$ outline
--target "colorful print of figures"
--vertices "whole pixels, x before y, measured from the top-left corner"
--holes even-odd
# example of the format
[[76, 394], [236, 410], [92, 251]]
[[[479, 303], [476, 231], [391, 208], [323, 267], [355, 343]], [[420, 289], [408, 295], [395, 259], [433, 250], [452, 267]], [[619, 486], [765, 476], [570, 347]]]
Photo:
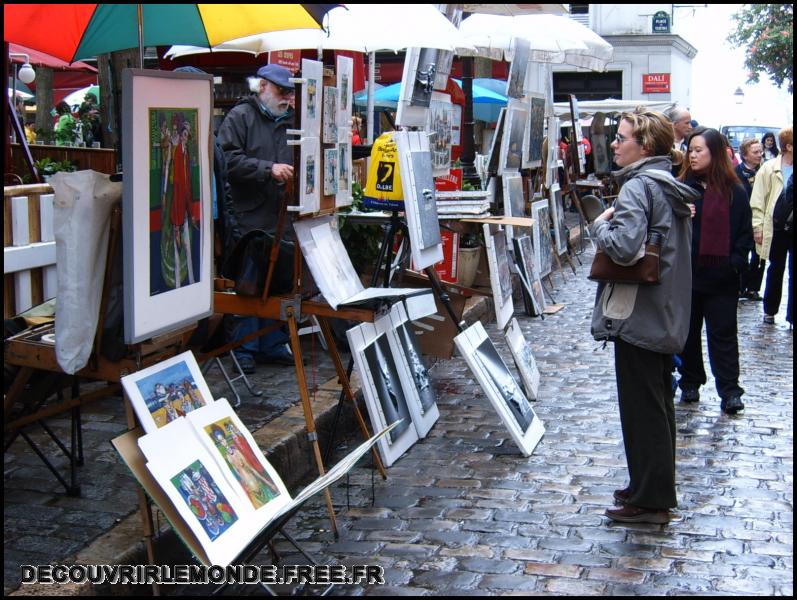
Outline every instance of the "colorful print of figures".
[[228, 417], [206, 427], [204, 431], [210, 436], [219, 452], [240, 484], [255, 509], [262, 507], [280, 494], [279, 490], [256, 456], [248, 442]]
[[215, 540], [237, 521], [238, 517], [216, 484], [209, 475], [200, 461], [196, 461], [178, 474], [171, 478], [171, 482], [180, 493], [182, 497], [203, 528], [211, 541]]
[[148, 410], [158, 428], [182, 416], [207, 404], [200, 391], [188, 367], [183, 361], [140, 380], [136, 384], [141, 395], [145, 400]]
[[312, 155], [307, 155], [306, 160], [306, 165], [305, 182], [306, 186], [305, 193], [309, 195], [314, 193], [315, 189], [316, 172], [315, 163], [315, 157]]
[[201, 219], [200, 208], [201, 178], [197, 137], [198, 109], [150, 108], [149, 113], [150, 153], [149, 171], [150, 175], [150, 296], [195, 283], [199, 280], [200, 268]]
[[316, 117], [317, 95], [317, 80], [312, 78], [308, 79], [307, 92], [307, 114], [309, 118], [313, 119]]

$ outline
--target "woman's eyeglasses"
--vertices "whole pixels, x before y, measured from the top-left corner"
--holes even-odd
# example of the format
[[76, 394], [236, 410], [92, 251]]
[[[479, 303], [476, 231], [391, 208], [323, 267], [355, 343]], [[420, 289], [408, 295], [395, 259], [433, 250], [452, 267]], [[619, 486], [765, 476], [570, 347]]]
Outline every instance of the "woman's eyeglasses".
[[627, 138], [624, 136], [620, 134], [616, 134], [613, 140], [619, 144], [621, 144], [627, 141], [633, 140], [633, 138]]

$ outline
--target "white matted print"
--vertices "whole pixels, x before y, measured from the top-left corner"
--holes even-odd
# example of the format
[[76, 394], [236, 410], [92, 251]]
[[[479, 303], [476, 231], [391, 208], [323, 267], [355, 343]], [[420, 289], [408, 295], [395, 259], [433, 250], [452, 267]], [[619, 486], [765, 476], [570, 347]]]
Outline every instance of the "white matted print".
[[431, 157], [428, 138], [424, 132], [399, 131], [393, 134], [399, 156], [402, 187], [404, 191], [404, 202], [410, 241], [412, 259], [417, 269], [424, 269], [435, 264], [443, 259], [443, 251], [436, 205], [434, 180], [432, 174]]
[[513, 439], [525, 456], [530, 456], [544, 432], [544, 428], [521, 389], [515, 378], [501, 358], [481, 323], [477, 322], [454, 339], [457, 348], [496, 410]]
[[182, 417], [191, 412], [212, 403], [214, 399], [210, 391], [192, 352], [188, 351], [121, 378], [121, 382], [135, 412], [139, 422], [146, 433], [151, 433]]
[[379, 431], [396, 422], [400, 423], [376, 443], [385, 466], [389, 467], [405, 453], [418, 439], [417, 431], [413, 425], [396, 366], [386, 335], [377, 333], [375, 326], [370, 323], [364, 323], [347, 331], [347, 336], [355, 363], [362, 380], [364, 396], [374, 432]]
[[212, 564], [225, 566], [233, 561], [259, 530], [261, 526], [253, 526], [254, 509], [243, 500], [229, 483], [216, 459], [202, 444], [193, 427], [187, 419], [180, 419], [157, 431], [140, 438], [138, 444], [147, 459], [147, 467], [198, 540]]
[[563, 200], [560, 186], [556, 184], [550, 188], [550, 199], [551, 213], [555, 239], [557, 254], [561, 256], [567, 252], [568, 247], [569, 233], [565, 221]]
[[[506, 175], [502, 178], [503, 188], [504, 215], [514, 217], [525, 217], [525, 202], [523, 186], [523, 178], [518, 174]], [[523, 228], [506, 225], [507, 240], [522, 234]]]
[[323, 196], [336, 195], [338, 191], [338, 149], [337, 147], [323, 150], [324, 158], [324, 180]]
[[316, 213], [320, 210], [321, 182], [320, 138], [306, 138], [301, 139], [300, 150], [301, 151], [299, 181], [301, 210], [300, 214], [311, 214]]
[[550, 188], [553, 184], [558, 182], [558, 175], [560, 131], [560, 123], [557, 117], [553, 116], [547, 118], [547, 134], [548, 150], [546, 176], [546, 187]]
[[303, 81], [302, 88], [301, 124], [302, 138], [321, 138], [321, 119], [323, 96], [323, 63], [302, 58], [302, 69], [301, 73]]
[[[336, 56], [337, 89], [338, 93], [337, 100], [338, 117], [337, 122], [339, 134], [339, 141], [351, 138], [351, 125], [353, 94], [353, 61], [352, 57]], [[346, 138], [342, 138], [345, 134]]]
[[509, 347], [519, 372], [523, 381], [523, 385], [527, 396], [530, 400], [537, 400], [540, 380], [540, 374], [530, 346], [523, 333], [516, 319], [513, 318], [505, 334], [505, 338]]
[[407, 127], [422, 127], [426, 125], [428, 111], [435, 82], [436, 65], [438, 49], [426, 48], [407, 48], [396, 116], [396, 125]]
[[350, 206], [353, 201], [352, 190], [352, 150], [351, 139], [349, 135], [348, 139], [337, 144], [337, 151], [338, 155], [337, 160], [338, 179], [336, 197], [336, 207]]
[[124, 306], [124, 342], [130, 345], [185, 326], [212, 314], [212, 225], [210, 180], [211, 164], [212, 77], [208, 75], [131, 69], [123, 74], [123, 165], [126, 176], [123, 182]]
[[392, 307], [389, 315], [375, 322], [376, 332], [384, 332], [388, 338], [412, 419], [419, 438], [424, 438], [439, 418], [439, 411], [436, 404], [436, 397], [428, 370], [424, 363], [403, 304], [399, 302]]
[[450, 95], [434, 92], [430, 103], [429, 118], [426, 131], [430, 134], [430, 147], [432, 159], [432, 168], [433, 176], [438, 177], [448, 174], [450, 168], [452, 139], [452, 125], [453, 107]]
[[530, 46], [530, 42], [526, 39], [515, 37], [512, 42], [513, 52], [513, 57], [507, 82], [506, 94], [508, 98], [514, 98], [519, 99], [523, 97], [525, 84], [527, 67], [529, 59]]
[[220, 399], [211, 405], [191, 413], [188, 417], [206, 450], [218, 460], [229, 483], [243, 501], [249, 504], [261, 520], [269, 520], [280, 510], [291, 501], [290, 495], [279, 475], [263, 454], [249, 431], [243, 424], [225, 399]]
[[486, 169], [485, 178], [489, 177], [493, 177], [497, 175], [499, 171], [499, 163], [505, 128], [507, 107], [502, 107], [497, 121], [491, 142], [490, 148], [486, 162]]
[[490, 279], [496, 315], [496, 320], [499, 327], [503, 329], [511, 317], [514, 310], [512, 298], [512, 281], [507, 254], [506, 238], [503, 230], [498, 226], [484, 224], [483, 228], [490, 275]]
[[338, 140], [338, 113], [337, 104], [338, 100], [337, 95], [337, 88], [329, 86], [324, 86], [323, 91], [323, 122], [322, 142], [326, 144], [335, 144]]
[[506, 121], [501, 142], [501, 151], [499, 163], [499, 174], [517, 173], [521, 168], [526, 126], [528, 115], [528, 103], [518, 100], [510, 100], [506, 113]]
[[543, 94], [528, 94], [529, 98], [529, 117], [527, 123], [527, 127], [523, 152], [523, 168], [539, 168], [547, 158], [542, 156], [545, 121], [545, 100]]
[[578, 164], [576, 165], [577, 175], [586, 175], [586, 154], [584, 144], [581, 143], [582, 139], [584, 138], [580, 121], [580, 112], [577, 99], [575, 95], [571, 94], [569, 96], [570, 100], [571, 114], [574, 131], [575, 142], [577, 143]]
[[532, 228], [535, 266], [541, 278], [549, 275], [552, 269], [552, 259], [550, 229], [550, 217], [549, 202], [546, 198], [532, 203], [532, 217], [534, 221]]

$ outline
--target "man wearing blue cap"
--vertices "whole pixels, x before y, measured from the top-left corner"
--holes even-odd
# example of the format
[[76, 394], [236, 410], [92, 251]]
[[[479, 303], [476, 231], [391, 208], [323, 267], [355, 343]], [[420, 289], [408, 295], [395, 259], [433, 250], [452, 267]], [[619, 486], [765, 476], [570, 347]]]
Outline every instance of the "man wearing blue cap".
[[[292, 75], [287, 68], [277, 65], [267, 65], [259, 69], [256, 76], [248, 79], [251, 94], [241, 100], [227, 115], [218, 132], [218, 139], [227, 160], [229, 191], [232, 213], [228, 221], [228, 249], [244, 234], [254, 229], [262, 229], [273, 233], [276, 228], [280, 201], [286, 182], [293, 178], [293, 153], [286, 143], [286, 130], [293, 123], [294, 87], [289, 80]], [[277, 330], [247, 343], [236, 350], [236, 356], [245, 373], [255, 372], [255, 362], [286, 364], [293, 365], [293, 358], [287, 343], [288, 337], [283, 331]], [[237, 340], [268, 325], [271, 321], [254, 317], [234, 317], [230, 335], [231, 340]]]

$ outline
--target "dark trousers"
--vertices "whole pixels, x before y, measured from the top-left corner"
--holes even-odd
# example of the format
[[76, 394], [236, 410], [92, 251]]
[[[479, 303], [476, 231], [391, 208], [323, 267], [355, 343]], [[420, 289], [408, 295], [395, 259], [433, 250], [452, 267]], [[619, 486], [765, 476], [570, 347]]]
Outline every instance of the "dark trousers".
[[621, 424], [630, 482], [629, 504], [650, 509], [663, 510], [677, 506], [675, 486], [675, 442], [676, 428], [671, 381], [672, 355], [658, 353], [636, 347], [621, 340], [615, 340], [615, 364]]
[[792, 316], [792, 260], [793, 232], [779, 231], [775, 230], [773, 234], [772, 242], [770, 248], [770, 265], [768, 271], [764, 299], [764, 313], [773, 316], [777, 314], [781, 303], [784, 273], [788, 258], [789, 283], [787, 301], [787, 311], [786, 318], [789, 323], [793, 323]]
[[709, 360], [712, 373], [715, 377], [717, 390], [721, 398], [727, 398], [733, 395], [741, 395], [745, 392], [738, 384], [740, 370], [737, 331], [737, 295], [726, 292], [714, 294], [693, 290], [689, 334], [683, 351], [680, 355], [682, 360], [680, 385], [682, 389], [697, 388], [706, 383], [707, 378], [704, 366], [702, 348], [702, 328], [705, 320]]
[[741, 293], [746, 293], [759, 292], [762, 284], [764, 273], [766, 269], [766, 262], [753, 250], [750, 255], [749, 263], [746, 270], [742, 273], [741, 280]]

